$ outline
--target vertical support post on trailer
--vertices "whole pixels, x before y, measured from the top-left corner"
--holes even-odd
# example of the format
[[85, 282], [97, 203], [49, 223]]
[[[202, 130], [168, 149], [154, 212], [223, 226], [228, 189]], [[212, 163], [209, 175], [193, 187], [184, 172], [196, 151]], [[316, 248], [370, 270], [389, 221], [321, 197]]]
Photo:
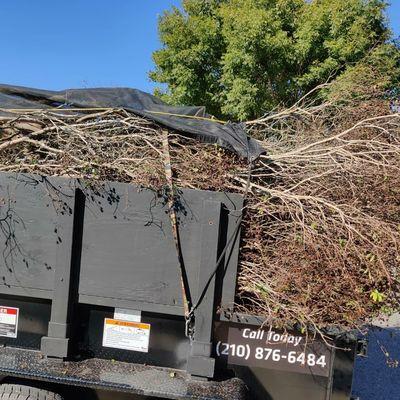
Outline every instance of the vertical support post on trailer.
[[218, 256], [219, 235], [221, 216], [221, 202], [204, 201], [203, 212], [201, 238], [201, 256], [199, 268], [199, 273], [197, 299], [204, 294], [203, 298], [195, 312], [195, 322], [193, 339], [191, 340], [190, 353], [188, 359], [187, 371], [194, 376], [205, 378], [211, 378], [214, 376], [215, 364], [215, 360], [212, 356], [212, 339], [213, 325], [215, 310], [215, 275], [210, 279], [211, 275], [215, 269]]
[[332, 352], [330, 364], [330, 371], [331, 371], [328, 378], [328, 382], [326, 390], [326, 400], [331, 400], [332, 398], [333, 390], [334, 370], [335, 355], [336, 349], [334, 346], [332, 349]]
[[57, 245], [55, 279], [50, 321], [48, 327], [48, 335], [41, 340], [41, 351], [45, 356], [57, 358], [64, 358], [68, 356], [70, 341], [70, 316], [75, 298], [73, 290], [77, 288], [73, 278], [79, 274], [80, 252], [80, 248], [84, 209], [84, 195], [80, 190], [76, 190], [73, 209], [64, 210], [58, 214], [57, 227]]

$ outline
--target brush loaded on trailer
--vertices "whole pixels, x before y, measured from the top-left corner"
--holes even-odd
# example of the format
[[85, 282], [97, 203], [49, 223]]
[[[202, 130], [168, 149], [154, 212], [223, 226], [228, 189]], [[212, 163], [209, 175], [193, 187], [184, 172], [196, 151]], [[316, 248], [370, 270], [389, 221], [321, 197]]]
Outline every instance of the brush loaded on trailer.
[[[331, 341], [301, 330], [278, 329], [264, 323], [263, 316], [241, 314], [235, 306], [241, 224], [244, 198], [236, 193], [174, 188], [173, 205], [170, 193], [114, 181], [91, 181], [84, 179], [41, 175], [27, 172], [0, 172], [0, 344], [1, 399], [32, 399], [107, 398], [120, 399], [137, 398], [200, 399], [214, 400], [270, 399], [339, 400], [350, 399], [353, 365], [359, 344], [354, 336], [331, 333]], [[40, 94], [28, 92], [21, 105], [28, 107]], [[195, 129], [187, 119], [177, 128], [194, 133]], [[236, 150], [244, 143], [234, 142], [237, 126], [230, 137]], [[168, 125], [167, 116], [160, 116], [158, 122]], [[260, 151], [255, 144], [247, 153]], [[184, 112], [198, 115], [199, 109]]]

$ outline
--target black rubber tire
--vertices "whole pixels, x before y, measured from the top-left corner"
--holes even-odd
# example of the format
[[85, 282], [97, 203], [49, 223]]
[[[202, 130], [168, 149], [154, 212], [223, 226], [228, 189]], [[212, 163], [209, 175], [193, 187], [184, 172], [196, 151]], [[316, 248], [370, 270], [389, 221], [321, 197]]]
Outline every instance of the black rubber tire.
[[63, 398], [58, 394], [45, 390], [25, 385], [11, 384], [2, 384], [0, 387], [0, 400], [63, 400]]

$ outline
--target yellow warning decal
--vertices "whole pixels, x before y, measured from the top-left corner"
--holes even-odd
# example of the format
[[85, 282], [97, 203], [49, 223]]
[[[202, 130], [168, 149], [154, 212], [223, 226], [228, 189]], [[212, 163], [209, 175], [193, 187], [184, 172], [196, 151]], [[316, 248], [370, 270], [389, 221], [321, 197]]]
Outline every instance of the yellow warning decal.
[[150, 324], [131, 321], [126, 321], [109, 318], [105, 318], [104, 322], [103, 341], [103, 346], [133, 351], [148, 352], [150, 335]]

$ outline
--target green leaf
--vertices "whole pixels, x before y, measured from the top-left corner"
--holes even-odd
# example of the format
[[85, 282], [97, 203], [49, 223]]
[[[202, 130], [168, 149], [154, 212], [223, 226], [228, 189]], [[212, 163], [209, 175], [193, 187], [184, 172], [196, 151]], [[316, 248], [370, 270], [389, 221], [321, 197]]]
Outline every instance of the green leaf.
[[268, 294], [268, 290], [267, 289], [265, 285], [264, 287], [264, 285], [260, 283], [256, 283], [256, 288], [261, 292], [264, 294]]
[[373, 289], [370, 294], [370, 297], [374, 302], [379, 303], [384, 301], [384, 297], [385, 297], [383, 293], [380, 293], [377, 289]]

